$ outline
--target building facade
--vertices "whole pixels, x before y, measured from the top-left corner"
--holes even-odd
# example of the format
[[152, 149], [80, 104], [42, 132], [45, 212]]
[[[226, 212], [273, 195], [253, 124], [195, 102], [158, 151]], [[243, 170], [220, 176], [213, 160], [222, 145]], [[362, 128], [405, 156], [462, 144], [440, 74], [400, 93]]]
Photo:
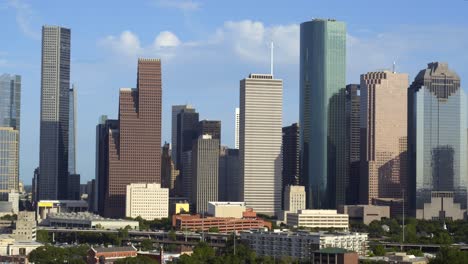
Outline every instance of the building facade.
[[[437, 196], [445, 195], [447, 199], [453, 198], [453, 202], [459, 205], [461, 210], [467, 210], [468, 188], [467, 165], [467, 106], [465, 93], [460, 86], [460, 78], [454, 71], [449, 68], [447, 63], [435, 62], [428, 64], [427, 68], [420, 71], [411, 85], [408, 94], [408, 134], [409, 172], [411, 176], [409, 184], [410, 204], [413, 214], [421, 218], [424, 213], [415, 214], [416, 212], [424, 209], [426, 202], [430, 204], [435, 192]], [[444, 219], [447, 211], [451, 211], [453, 207], [446, 210], [441, 210], [430, 217], [434, 219]]]
[[349, 216], [346, 214], [338, 214], [336, 210], [325, 210], [322, 209], [318, 210], [300, 210], [294, 213], [288, 213], [286, 220], [288, 226], [296, 227], [300, 227], [319, 228], [317, 229], [326, 228], [333, 228], [337, 229], [348, 230], [349, 226]]
[[240, 189], [239, 161], [239, 149], [230, 149], [223, 145], [220, 150], [219, 166], [218, 201], [240, 201], [241, 190]]
[[221, 121], [213, 120], [200, 120], [198, 124], [197, 133], [197, 137], [201, 136], [202, 135], [211, 135], [212, 139], [218, 139], [221, 143]]
[[241, 188], [242, 192], [241, 201], [245, 201], [247, 206], [253, 208], [256, 212], [274, 215], [279, 213], [281, 209], [281, 196], [282, 182], [281, 184], [282, 160], [281, 148], [282, 140], [282, 97], [283, 83], [281, 79], [274, 79], [272, 75], [268, 74], [250, 74], [249, 77], [240, 81], [240, 162]]
[[239, 149], [239, 137], [240, 119], [240, 110], [239, 108], [235, 108], [235, 149]]
[[299, 126], [298, 122], [293, 124], [282, 128], [282, 153], [283, 157], [282, 164], [282, 175], [283, 193], [286, 186], [291, 185], [300, 185], [300, 177], [299, 173], [300, 169], [300, 151], [299, 130]]
[[370, 205], [364, 204], [366, 205], [343, 205], [338, 207], [338, 213], [345, 214], [349, 215], [349, 219], [354, 221], [361, 222], [368, 225], [375, 220], [379, 221], [383, 218], [390, 218], [390, 206], [382, 206]]
[[13, 237], [14, 237], [16, 241], [36, 241], [37, 226], [37, 222], [35, 218], [35, 213], [33, 212], [22, 211], [18, 213], [18, 218], [16, 222], [16, 228], [13, 232]]
[[177, 136], [176, 165], [179, 170], [182, 170], [182, 158], [183, 152], [192, 150], [192, 145], [194, 140], [197, 139], [198, 129], [199, 115], [194, 108], [184, 108], [178, 113], [177, 118], [177, 131], [176, 136]]
[[195, 142], [193, 147], [192, 156], [193, 175], [192, 180], [192, 195], [191, 202], [194, 204], [196, 213], [204, 213], [208, 211], [208, 202], [217, 201], [218, 195], [219, 150], [220, 146], [220, 142], [219, 139], [215, 139], [210, 135], [201, 135]]
[[345, 87], [346, 75], [346, 27], [344, 22], [328, 19], [314, 19], [314, 20], [302, 23], [300, 27], [300, 129], [301, 151], [301, 170], [302, 184], [306, 187], [307, 197], [307, 207], [318, 209], [336, 208], [336, 204], [344, 204], [346, 200], [346, 186], [347, 178], [345, 105], [346, 95]]
[[175, 168], [175, 164], [172, 158], [172, 155], [169, 143], [165, 143], [162, 149], [161, 172], [161, 186], [164, 188], [168, 188], [169, 192], [172, 197], [181, 195], [180, 192], [182, 184], [180, 177], [180, 171]]
[[213, 201], [208, 203], [208, 215], [216, 217], [226, 217], [241, 218], [243, 217], [243, 213], [246, 211], [246, 207], [244, 202], [221, 202]]
[[189, 105], [174, 105], [172, 106], [171, 125], [172, 126], [171, 133], [171, 153], [174, 164], [178, 164], [178, 160], [176, 159], [181, 155], [177, 155], [177, 149], [178, 151], [177, 142], [178, 128], [177, 117], [180, 112], [184, 109], [188, 109], [193, 108]]
[[161, 188], [161, 185], [156, 183], [132, 183], [126, 186], [126, 204], [125, 208], [126, 212], [124, 216], [134, 218], [139, 216], [146, 220], [160, 219], [169, 217], [169, 188]]
[[41, 76], [41, 104], [40, 127], [40, 142], [39, 169], [40, 175], [38, 183], [38, 194], [39, 200], [46, 199], [68, 199], [68, 159], [69, 137], [69, 100], [70, 78], [70, 63], [71, 33], [70, 29], [57, 26], [44, 26], [42, 29], [42, 53]]
[[[318, 233], [302, 232], [274, 231], [276, 232], [241, 232], [241, 240], [244, 242], [260, 256], [270, 256], [275, 258], [290, 257], [304, 261], [311, 260], [315, 251], [332, 248], [339, 248], [356, 252], [360, 255], [366, 255], [368, 240], [367, 234], [353, 233], [328, 233], [320, 232]], [[313, 264], [318, 262], [309, 262]]]
[[360, 102], [360, 84], [350, 84], [346, 86], [346, 132], [347, 142], [346, 140], [348, 156], [347, 154], [348, 172], [348, 178], [346, 196], [346, 204], [358, 204], [359, 202], [360, 169]]
[[295, 212], [299, 210], [307, 209], [306, 208], [306, 194], [304, 186], [299, 186], [287, 185], [284, 192], [283, 207], [284, 211]]
[[109, 136], [105, 137], [108, 150], [107, 156], [108, 160], [107, 185], [103, 187], [105, 190], [103, 215], [107, 217], [125, 217], [125, 203], [126, 185], [133, 183], [146, 182], [157, 183], [161, 182], [161, 110], [162, 96], [161, 69], [161, 61], [157, 59], [138, 59], [137, 89], [124, 88], [120, 89], [119, 106], [119, 119], [116, 128], [111, 128], [106, 132]]
[[76, 141], [77, 133], [76, 135], [77, 129], [77, 95], [75, 86], [73, 85], [69, 92], [69, 138], [68, 161], [68, 170], [70, 174], [76, 174]]
[[371, 204], [373, 199], [380, 198], [402, 198], [403, 191], [406, 187], [407, 176], [407, 98], [408, 78], [407, 74], [384, 71], [379, 72], [371, 72], [361, 75], [360, 89], [361, 93], [361, 131], [362, 135], [361, 146], [361, 158], [360, 200], [362, 204]]
[[21, 88], [21, 76], [15, 75], [4, 74], [0, 76], [0, 158], [2, 161], [2, 165], [0, 169], [0, 200], [6, 201], [7, 197], [6, 196], [13, 190], [18, 191], [19, 177], [19, 170], [20, 120]]

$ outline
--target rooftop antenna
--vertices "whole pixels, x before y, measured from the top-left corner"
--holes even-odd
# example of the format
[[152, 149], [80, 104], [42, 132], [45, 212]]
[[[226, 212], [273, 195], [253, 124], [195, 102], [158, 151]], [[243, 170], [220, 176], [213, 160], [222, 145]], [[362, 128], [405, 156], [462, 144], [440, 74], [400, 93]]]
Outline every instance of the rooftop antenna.
[[394, 60], [393, 65], [393, 71], [392, 69], [393, 73], [396, 73], [396, 63]]
[[273, 78], [273, 71], [274, 55], [274, 45], [272, 40], [271, 45], [271, 58], [270, 73], [272, 76]]

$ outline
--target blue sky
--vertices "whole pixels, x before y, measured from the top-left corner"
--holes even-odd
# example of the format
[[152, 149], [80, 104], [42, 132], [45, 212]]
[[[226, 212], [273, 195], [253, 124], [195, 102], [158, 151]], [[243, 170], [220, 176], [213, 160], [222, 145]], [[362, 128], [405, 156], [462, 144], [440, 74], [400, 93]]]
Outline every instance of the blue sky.
[[234, 137], [234, 108], [238, 105], [239, 81], [251, 72], [262, 73], [269, 71], [269, 41], [275, 41], [275, 77], [284, 79], [284, 105], [283, 124], [289, 124], [298, 121], [298, 66], [299, 24], [313, 18], [334, 18], [347, 22], [347, 81], [358, 82], [360, 73], [391, 67], [394, 60], [397, 64], [397, 71], [409, 73], [410, 80], [430, 61], [444, 61], [461, 75], [463, 87], [468, 74], [468, 1], [461, 0], [439, 1], [373, 1], [369, 0], [339, 1], [241, 1], [162, 0], [120, 1], [52, 1], [0, 0], [0, 23], [2, 27], [0, 46], [0, 73], [22, 74], [21, 158], [20, 177], [26, 184], [30, 184], [34, 168], [38, 166], [39, 140], [41, 26], [45, 24], [72, 28], [72, 52], [71, 81], [76, 84], [78, 93], [78, 144], [77, 169], [82, 175], [82, 182], [94, 178], [95, 126], [100, 115], [106, 114], [113, 118], [117, 117], [119, 87], [135, 87], [137, 57], [161, 57], [163, 66], [163, 141], [170, 141], [170, 109], [173, 104], [191, 103], [200, 112], [200, 118], [222, 120], [222, 144], [233, 146]]

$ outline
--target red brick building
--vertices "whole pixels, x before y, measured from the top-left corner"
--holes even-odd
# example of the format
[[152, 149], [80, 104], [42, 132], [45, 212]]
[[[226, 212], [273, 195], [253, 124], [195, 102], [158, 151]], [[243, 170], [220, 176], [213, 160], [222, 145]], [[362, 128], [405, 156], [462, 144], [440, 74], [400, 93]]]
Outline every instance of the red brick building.
[[179, 230], [200, 231], [207, 231], [211, 228], [218, 228], [219, 232], [224, 233], [228, 233], [236, 231], [256, 229], [265, 228], [266, 226], [270, 231], [272, 227], [271, 223], [262, 219], [254, 217], [244, 218], [237, 218], [209, 217], [203, 218], [199, 215], [173, 215], [172, 222], [173, 227]]
[[112, 263], [115, 261], [129, 257], [137, 257], [137, 249], [132, 246], [128, 247], [109, 247], [107, 248], [103, 247], [95, 248], [91, 247], [87, 255], [87, 264], [108, 263]]
[[125, 216], [125, 203], [126, 185], [133, 183], [161, 183], [161, 108], [162, 98], [161, 63], [159, 59], [138, 59], [137, 88], [120, 88], [119, 107], [119, 117], [116, 127], [111, 127], [105, 133], [109, 136], [103, 137], [107, 140], [104, 145], [107, 155], [101, 165], [107, 167], [102, 170], [105, 175], [98, 175], [102, 179], [104, 193], [103, 202], [104, 206], [102, 215], [106, 217], [121, 218]]

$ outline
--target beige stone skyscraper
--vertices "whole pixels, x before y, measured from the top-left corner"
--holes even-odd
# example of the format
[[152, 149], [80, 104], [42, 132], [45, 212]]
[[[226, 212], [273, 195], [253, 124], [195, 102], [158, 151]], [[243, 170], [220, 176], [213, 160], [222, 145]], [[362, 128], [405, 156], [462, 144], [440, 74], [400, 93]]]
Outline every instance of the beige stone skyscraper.
[[272, 214], [277, 214], [281, 211], [282, 169], [282, 155], [281, 151], [282, 139], [282, 97], [283, 83], [281, 79], [274, 79], [272, 74], [250, 74], [248, 78], [241, 80], [240, 85], [240, 114], [239, 147], [241, 190], [241, 200], [245, 202], [247, 206], [253, 208], [257, 213]]
[[360, 199], [362, 203], [371, 203], [373, 198], [402, 198], [402, 189], [406, 187], [407, 153], [407, 98], [408, 78], [407, 74], [384, 71], [379, 72], [371, 72], [361, 75], [361, 119], [360, 123], [361, 129], [361, 174]]

